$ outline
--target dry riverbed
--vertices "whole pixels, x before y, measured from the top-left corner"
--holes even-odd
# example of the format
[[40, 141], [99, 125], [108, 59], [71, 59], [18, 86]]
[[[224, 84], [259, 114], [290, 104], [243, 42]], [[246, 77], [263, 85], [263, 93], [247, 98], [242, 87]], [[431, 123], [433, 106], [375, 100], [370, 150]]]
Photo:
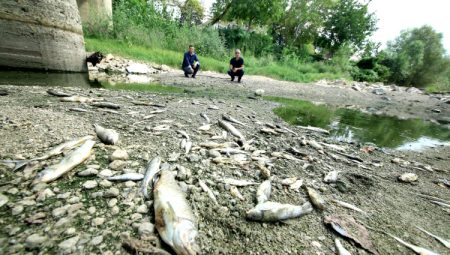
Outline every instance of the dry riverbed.
[[[26, 159], [40, 156], [55, 146], [69, 140], [95, 134], [92, 125], [96, 123], [119, 131], [120, 137], [118, 145], [104, 145], [97, 139], [93, 155], [85, 162], [59, 179], [49, 184], [30, 186], [36, 174], [46, 166], [59, 162], [63, 156], [56, 156], [47, 160], [33, 163], [15, 172], [11, 170], [12, 164], [0, 164], [0, 254], [59, 254], [64, 253], [93, 254], [129, 254], [122, 245], [133, 240], [136, 247], [160, 247], [170, 249], [159, 240], [154, 225], [153, 202], [144, 200], [138, 192], [140, 182], [109, 182], [104, 179], [107, 175], [134, 172], [144, 173], [148, 161], [158, 155], [178, 173], [177, 178], [197, 218], [199, 231], [198, 242], [203, 254], [335, 254], [334, 239], [338, 237], [351, 254], [370, 254], [365, 250], [342, 237], [323, 222], [326, 216], [344, 215], [353, 217], [358, 223], [366, 227], [376, 251], [380, 254], [412, 254], [412, 252], [381, 231], [385, 231], [416, 245], [448, 255], [448, 249], [416, 228], [421, 227], [443, 238], [450, 239], [450, 209], [433, 203], [418, 195], [423, 194], [449, 200], [450, 192], [448, 187], [437, 181], [449, 178], [450, 148], [442, 147], [420, 152], [385, 152], [352, 144], [336, 144], [343, 152], [322, 144], [334, 144], [326, 135], [287, 125], [271, 111], [277, 104], [268, 101], [246, 99], [252, 95], [254, 88], [245, 83], [239, 97], [227, 97], [190, 94], [158, 94], [97, 89], [61, 88], [66, 93], [100, 99], [119, 105], [121, 109], [111, 110], [95, 107], [90, 103], [61, 102], [60, 98], [49, 95], [44, 87], [26, 87], [0, 86], [9, 94], [0, 97], [0, 159]], [[300, 205], [310, 200], [303, 187], [297, 191], [281, 184], [284, 179], [294, 177], [303, 180], [303, 185], [314, 188], [327, 203], [324, 211], [316, 210], [302, 217], [275, 223], [262, 223], [246, 220], [246, 212], [255, 206], [257, 186], [238, 187], [242, 200], [232, 195], [233, 187], [219, 181], [224, 178], [247, 180], [259, 183], [263, 181], [257, 162], [249, 158], [246, 162], [215, 163], [209, 151], [200, 145], [215, 136], [220, 137], [223, 130], [216, 124], [223, 114], [228, 114], [246, 124], [246, 127], [235, 125], [252, 144], [251, 152], [263, 150], [260, 156], [269, 159], [267, 166], [272, 177], [272, 193], [270, 201]], [[180, 147], [182, 137], [176, 130], [185, 130], [194, 144], [187, 156]], [[415, 173], [419, 179], [411, 184], [398, 181], [398, 177], [405, 173]], [[337, 183], [324, 183], [324, 175], [333, 170], [340, 171]], [[344, 208], [331, 201], [333, 198], [359, 207], [364, 213]], [[218, 205], [198, 185], [202, 179], [215, 195]], [[260, 133], [267, 125], [280, 125], [279, 134]], [[205, 133], [197, 129], [207, 123], [200, 113], [206, 113], [211, 121], [211, 129]], [[160, 75], [158, 79], [185, 84], [191, 80]], [[111, 155], [120, 148], [129, 156], [111, 162]], [[236, 141], [229, 133], [227, 137], [214, 141], [219, 143]], [[317, 141], [322, 149], [312, 146], [304, 141]], [[155, 131], [161, 125], [171, 126], [168, 130]], [[206, 77], [199, 77], [199, 83], [205, 83]], [[300, 153], [292, 153], [292, 147], [299, 149]], [[218, 85], [218, 90], [226, 85], [225, 81]], [[294, 132], [282, 132], [284, 126]], [[73, 108], [86, 109], [82, 112]]]

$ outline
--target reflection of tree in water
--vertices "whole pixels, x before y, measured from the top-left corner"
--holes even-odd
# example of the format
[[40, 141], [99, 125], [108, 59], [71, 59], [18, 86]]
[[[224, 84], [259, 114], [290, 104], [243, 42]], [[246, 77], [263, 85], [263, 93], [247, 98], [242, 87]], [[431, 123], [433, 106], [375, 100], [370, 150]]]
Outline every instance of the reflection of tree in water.
[[307, 125], [324, 128], [329, 128], [333, 129], [332, 135], [338, 140], [345, 141], [372, 142], [382, 147], [386, 147], [395, 148], [408, 142], [415, 141], [422, 137], [429, 137], [445, 141], [450, 141], [450, 130], [444, 127], [428, 123], [418, 119], [402, 120], [394, 117], [370, 115], [356, 110], [342, 109], [334, 110], [328, 107], [321, 105], [315, 105], [309, 102], [304, 101], [280, 98], [271, 98], [270, 100], [282, 103], [284, 105], [273, 110], [275, 113], [289, 123], [295, 125]]

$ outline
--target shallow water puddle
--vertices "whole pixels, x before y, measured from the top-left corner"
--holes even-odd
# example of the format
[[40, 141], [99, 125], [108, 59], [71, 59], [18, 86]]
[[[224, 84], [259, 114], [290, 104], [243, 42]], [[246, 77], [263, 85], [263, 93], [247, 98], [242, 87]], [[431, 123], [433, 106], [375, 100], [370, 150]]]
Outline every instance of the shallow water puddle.
[[450, 146], [450, 129], [445, 127], [427, 122], [417, 119], [402, 120], [394, 117], [367, 114], [357, 110], [345, 109], [336, 109], [323, 105], [316, 105], [310, 102], [291, 99], [272, 97], [267, 97], [264, 99], [280, 103], [282, 105], [274, 109], [275, 113], [289, 123], [293, 125], [312, 126], [324, 128], [330, 130], [332, 138], [338, 141], [366, 143], [373, 143], [380, 147], [391, 148], [401, 150], [422, 150], [426, 148], [440, 146]]

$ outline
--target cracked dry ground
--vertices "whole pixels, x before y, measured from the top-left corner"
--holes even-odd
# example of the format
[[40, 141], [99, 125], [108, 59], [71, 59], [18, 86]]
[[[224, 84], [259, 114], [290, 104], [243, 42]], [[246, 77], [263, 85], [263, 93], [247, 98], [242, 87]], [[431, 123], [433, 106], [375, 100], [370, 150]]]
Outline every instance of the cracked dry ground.
[[[321, 151], [301, 143], [304, 139], [330, 144], [335, 143], [326, 136], [288, 125], [270, 111], [276, 104], [262, 100], [248, 100], [244, 92], [240, 97], [226, 97], [190, 94], [159, 94], [91, 89], [63, 88], [68, 93], [104, 99], [122, 106], [116, 113], [77, 103], [60, 102], [59, 98], [48, 95], [45, 88], [2, 86], [10, 95], [0, 97], [0, 159], [31, 158], [41, 155], [62, 142], [94, 133], [92, 125], [97, 123], [120, 132], [119, 144], [115, 146], [104, 145], [97, 140], [93, 154], [88, 160], [61, 178], [46, 185], [30, 185], [36, 174], [46, 166], [61, 161], [62, 155], [29, 166], [14, 173], [8, 164], [0, 165], [0, 193], [5, 204], [0, 207], [0, 254], [129, 254], [122, 246], [123, 241], [132, 238], [142, 246], [169, 248], [160, 241], [153, 227], [154, 219], [152, 201], [146, 201], [137, 193], [140, 182], [112, 183], [103, 179], [105, 175], [127, 172], [144, 172], [148, 161], [159, 154], [165, 163], [178, 152], [180, 157], [169, 163], [175, 169], [183, 169], [184, 174], [178, 174], [178, 179], [197, 218], [199, 231], [198, 242], [203, 254], [335, 254], [334, 240], [338, 235], [324, 224], [324, 217], [332, 215], [350, 215], [367, 228], [379, 254], [413, 254], [390, 237], [373, 229], [384, 230], [409, 242], [435, 251], [441, 254], [448, 254], [448, 250], [434, 239], [419, 231], [416, 225], [448, 240], [450, 231], [450, 209], [432, 203], [417, 194], [425, 194], [445, 199], [450, 197], [449, 188], [434, 183], [437, 179], [449, 178], [450, 150], [446, 147], [431, 149], [422, 153], [393, 151], [388, 154], [378, 149], [369, 154], [361, 152], [359, 145], [341, 143], [336, 145], [345, 149], [345, 153], [360, 158], [363, 162], [354, 161], [339, 155], [330, 147], [325, 146]], [[305, 185], [315, 188], [328, 203], [324, 211], [315, 210], [304, 217], [276, 223], [261, 223], [245, 220], [246, 211], [255, 206], [256, 186], [238, 187], [245, 200], [236, 199], [230, 192], [230, 186], [219, 181], [225, 177], [254, 181], [258, 183], [262, 181], [256, 161], [250, 160], [244, 164], [215, 164], [206, 148], [199, 147], [200, 143], [210, 141], [212, 136], [221, 136], [222, 130], [216, 123], [225, 113], [245, 123], [246, 127], [236, 126], [248, 140], [253, 139], [252, 150], [264, 150], [263, 156], [271, 160], [272, 191], [271, 201], [299, 205], [309, 200], [304, 188], [297, 191], [281, 184], [281, 180], [292, 177], [302, 179]], [[193, 143], [192, 151], [186, 156], [180, 148], [181, 136], [175, 130], [185, 130], [190, 136]], [[295, 131], [271, 135], [260, 133], [265, 123], [281, 125]], [[130, 158], [111, 165], [110, 156], [119, 148], [126, 151]], [[323, 176], [332, 170], [341, 171], [338, 184], [323, 183]], [[396, 177], [407, 172], [417, 173], [419, 180], [411, 184], [399, 182]], [[215, 205], [198, 184], [199, 179], [203, 180], [215, 194], [219, 205]], [[355, 205], [367, 213], [361, 213], [338, 206], [330, 200], [337, 199]], [[343, 238], [343, 245], [353, 254], [368, 254], [368, 252]], [[155, 107], [132, 104], [136, 101], [164, 104], [164, 112], [151, 114]], [[199, 113], [206, 113], [211, 120], [211, 129], [207, 132], [197, 131], [205, 122]], [[170, 125], [170, 130], [155, 132], [152, 128], [161, 124]], [[89, 112], [70, 111], [73, 107], [84, 108]], [[229, 136], [216, 142], [234, 141], [234, 137]], [[300, 150], [302, 154], [291, 154], [292, 146]], [[87, 168], [91, 172], [87, 176], [79, 176]], [[402, 158], [401, 164], [391, 162], [395, 158]], [[208, 109], [212, 105], [218, 106], [218, 110]], [[428, 164], [434, 171], [425, 170]]]

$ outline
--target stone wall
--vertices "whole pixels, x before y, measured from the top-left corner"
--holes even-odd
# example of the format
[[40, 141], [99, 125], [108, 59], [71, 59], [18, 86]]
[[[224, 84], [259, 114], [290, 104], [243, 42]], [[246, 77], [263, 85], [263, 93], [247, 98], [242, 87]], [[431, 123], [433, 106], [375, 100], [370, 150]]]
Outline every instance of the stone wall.
[[0, 0], [0, 66], [46, 70], [82, 72], [87, 71], [86, 58], [82, 28], [76, 0], [66, 0], [62, 1], [54, 0], [23, 0], [19, 1], [15, 0]]
[[77, 0], [77, 3], [83, 24], [89, 24], [107, 21], [112, 27], [112, 0]]

